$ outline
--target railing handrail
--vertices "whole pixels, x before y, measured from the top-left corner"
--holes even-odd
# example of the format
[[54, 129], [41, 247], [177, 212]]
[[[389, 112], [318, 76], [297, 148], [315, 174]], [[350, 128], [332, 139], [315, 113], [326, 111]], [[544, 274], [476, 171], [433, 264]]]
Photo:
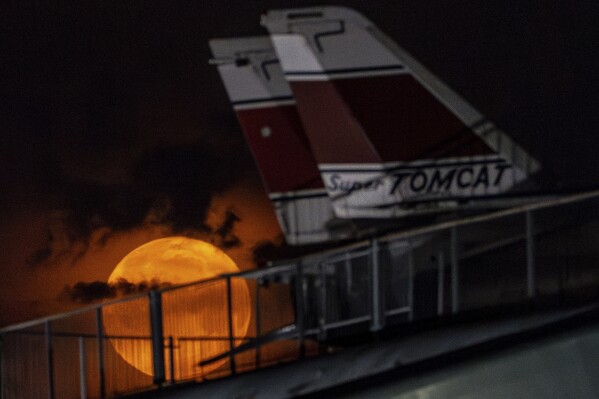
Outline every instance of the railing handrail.
[[[7, 333], [40, 325], [46, 322], [55, 321], [75, 316], [101, 308], [117, 304], [124, 303], [144, 298], [148, 296], [148, 292], [142, 292], [125, 297], [113, 299], [93, 304], [85, 305], [83, 307], [69, 311], [32, 320], [0, 328], [0, 334]], [[200, 280], [167, 287], [163, 287], [157, 290], [161, 292], [187, 287], [193, 285], [202, 285], [211, 283], [220, 280], [224, 277], [220, 275], [218, 276], [204, 280]]]
[[400, 232], [388, 234], [378, 239], [381, 241], [390, 241], [399, 239], [403, 239], [450, 229], [450, 228], [479, 223], [498, 219], [541, 209], [551, 208], [573, 203], [585, 201], [599, 196], [599, 190], [595, 190], [565, 197], [537, 202], [518, 206], [493, 212], [468, 217], [456, 220], [439, 223], [431, 226], [420, 227]]
[[[575, 194], [555, 199], [540, 201], [484, 214], [436, 224], [431, 226], [419, 227], [399, 232], [385, 234], [376, 238], [383, 243], [402, 239], [407, 239], [423, 235], [450, 229], [456, 227], [484, 222], [536, 210], [550, 208], [583, 201], [599, 197], [599, 189]], [[47, 322], [55, 321], [75, 316], [101, 308], [146, 297], [149, 293], [145, 292], [126, 297], [88, 305], [74, 310], [32, 320], [0, 328], [0, 334], [8, 333], [37, 326]], [[212, 283], [229, 277], [252, 278], [257, 278], [286, 271], [292, 271], [294, 265], [301, 258], [295, 258], [278, 262], [272, 266], [265, 269], [250, 270], [227, 274], [223, 274], [210, 279], [197, 281], [161, 288], [156, 291], [164, 292], [192, 286]], [[342, 251], [346, 252], [369, 245], [369, 238], [357, 242], [321, 251], [304, 256], [302, 260], [316, 260], [335, 255]]]
[[[530, 211], [555, 207], [572, 203], [579, 202], [594, 198], [599, 198], [599, 189], [566, 196], [561, 198], [539, 201], [529, 204], [521, 205], [501, 210], [451, 221], [443, 222], [428, 226], [411, 228], [398, 232], [387, 233], [375, 238], [381, 242], [387, 242], [394, 241], [398, 239], [405, 239], [432, 233], [448, 229], [459, 226], [479, 223]], [[369, 245], [370, 241], [368, 238], [363, 240], [349, 244], [312, 253], [302, 257], [301, 259], [320, 259], [335, 255], [341, 251], [347, 252], [356, 249]], [[297, 262], [300, 258], [293, 258], [278, 262], [273, 266], [267, 269], [263, 269], [265, 272], [277, 270], [277, 267], [283, 266]]]

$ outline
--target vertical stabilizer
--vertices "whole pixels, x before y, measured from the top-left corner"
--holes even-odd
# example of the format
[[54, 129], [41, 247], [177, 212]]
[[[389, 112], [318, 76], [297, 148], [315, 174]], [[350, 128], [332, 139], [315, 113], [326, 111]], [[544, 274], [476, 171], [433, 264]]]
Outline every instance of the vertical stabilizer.
[[216, 64], [243, 131], [275, 209], [279, 222], [289, 244], [298, 245], [322, 242], [331, 239], [325, 225], [334, 217], [331, 201], [328, 197], [295, 106], [295, 101], [284, 77], [269, 37], [242, 38], [210, 40], [210, 45], [215, 58], [211, 61]]
[[353, 10], [340, 7], [317, 7], [313, 8], [270, 11], [263, 16], [262, 23], [269, 31], [287, 80], [291, 86], [304, 127], [337, 216], [344, 218], [391, 217], [455, 206], [458, 200], [496, 196], [509, 190], [539, 169], [539, 164], [503, 132], [382, 33], [367, 19]]

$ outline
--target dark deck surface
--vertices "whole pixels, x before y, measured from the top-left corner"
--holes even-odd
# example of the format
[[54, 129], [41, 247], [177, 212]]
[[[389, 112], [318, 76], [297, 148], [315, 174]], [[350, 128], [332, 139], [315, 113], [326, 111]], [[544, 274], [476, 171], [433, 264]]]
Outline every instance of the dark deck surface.
[[[239, 398], [336, 397], [421, 397], [422, 393], [434, 394], [433, 398], [467, 397], [595, 397], [599, 391], [595, 381], [599, 375], [599, 357], [599, 304], [589, 306], [517, 315], [487, 320], [465, 321], [397, 337], [377, 340], [330, 355], [314, 358], [221, 380], [176, 387], [170, 387], [129, 398]], [[572, 375], [560, 379], [569, 369]], [[542, 384], [543, 379], [550, 379], [550, 385]]]

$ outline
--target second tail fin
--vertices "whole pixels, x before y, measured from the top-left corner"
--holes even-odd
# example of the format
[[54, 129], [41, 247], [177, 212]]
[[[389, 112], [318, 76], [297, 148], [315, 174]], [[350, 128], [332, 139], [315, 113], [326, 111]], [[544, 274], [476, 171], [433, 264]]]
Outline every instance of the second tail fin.
[[289, 244], [296, 245], [324, 242], [332, 238], [326, 224], [334, 218], [333, 210], [301, 123], [291, 91], [284, 77], [269, 37], [250, 37], [211, 40], [210, 45], [220, 74], [276, 212], [281, 227]]

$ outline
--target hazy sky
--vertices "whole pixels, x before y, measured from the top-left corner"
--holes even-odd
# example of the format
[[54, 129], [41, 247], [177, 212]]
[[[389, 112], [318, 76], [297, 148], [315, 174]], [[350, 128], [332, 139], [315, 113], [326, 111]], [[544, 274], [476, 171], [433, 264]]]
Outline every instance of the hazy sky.
[[[158, 1], [67, 2], [51, 1], [25, 2], [14, 0], [0, 5], [0, 83], [2, 111], [0, 125], [0, 263], [7, 289], [0, 291], [0, 306], [9, 307], [18, 293], [23, 304], [4, 318], [12, 320], [53, 311], [40, 303], [55, 298], [67, 284], [105, 279], [120, 258], [145, 241], [172, 233], [207, 237], [230, 248], [246, 267], [251, 267], [251, 249], [258, 241], [277, 238], [278, 229], [215, 68], [208, 65], [210, 38], [266, 34], [259, 24], [260, 13], [267, 9], [328, 3], [313, 1]], [[599, 162], [596, 152], [598, 145], [599, 56], [595, 46], [599, 42], [598, 1], [446, 1], [396, 0], [364, 2], [355, 0], [336, 3], [355, 7], [518, 141], [544, 164], [543, 184], [559, 187], [578, 187], [597, 183]], [[227, 220], [227, 211], [233, 212], [239, 220], [221, 236], [213, 232]]]

